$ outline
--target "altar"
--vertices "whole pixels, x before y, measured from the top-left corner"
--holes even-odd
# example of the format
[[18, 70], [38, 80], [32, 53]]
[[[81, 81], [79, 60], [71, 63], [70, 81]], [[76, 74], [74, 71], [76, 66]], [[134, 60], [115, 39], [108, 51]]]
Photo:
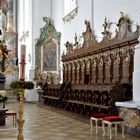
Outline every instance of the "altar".
[[123, 117], [124, 118], [125, 130], [126, 133], [139, 137], [140, 137], [140, 132], [139, 134], [140, 130], [140, 102], [134, 101], [130, 100], [132, 101], [120, 102], [116, 102], [115, 104], [118, 108], [119, 112], [119, 116]]
[[[140, 93], [139, 95], [140, 87], [139, 85], [140, 81], [140, 67], [139, 63], [140, 53], [140, 44], [137, 44], [135, 47], [134, 63], [133, 78], [133, 99], [129, 101], [121, 102], [116, 102], [115, 104], [117, 107], [119, 112], [119, 116], [122, 116], [124, 118], [125, 126], [125, 132], [132, 135], [136, 136], [140, 138], [140, 132], [139, 134], [140, 130]], [[140, 40], [140, 36], [139, 39], [137, 40]]]

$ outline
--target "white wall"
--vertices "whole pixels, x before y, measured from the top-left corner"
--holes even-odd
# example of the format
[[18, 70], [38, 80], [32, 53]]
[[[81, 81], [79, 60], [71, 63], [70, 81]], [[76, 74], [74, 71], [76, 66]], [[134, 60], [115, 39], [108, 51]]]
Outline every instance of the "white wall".
[[72, 22], [64, 23], [63, 21], [64, 13], [63, 0], [51, 0], [53, 1], [52, 6], [52, 17], [54, 20], [55, 26], [58, 32], [59, 31], [60, 31], [62, 35], [61, 40], [61, 48], [62, 46], [61, 50], [65, 50], [64, 43], [65, 45], [66, 41], [69, 41], [74, 43], [74, 36], [76, 32], [77, 34], [77, 36], [82, 35], [82, 31], [86, 30], [84, 29], [85, 25], [84, 27], [85, 18], [86, 19], [91, 21], [91, 0], [79, 0], [78, 3], [78, 13], [76, 17], [75, 15], [75, 18], [70, 21]]
[[[135, 48], [134, 62], [134, 66], [133, 79], [133, 99], [134, 101], [138, 101], [140, 104], [140, 87], [139, 82], [140, 84], [140, 61], [139, 63], [140, 57], [140, 44], [138, 44]], [[139, 43], [140, 41], [140, 36], [139, 38]]]
[[[26, 67], [26, 78], [29, 79], [29, 71], [31, 67], [34, 67], [35, 63], [35, 54], [34, 50], [35, 46], [35, 39], [39, 37], [40, 33], [40, 29], [45, 25], [45, 21], [44, 23], [43, 18], [45, 16], [50, 17], [51, 13], [51, 0], [19, 0], [18, 3], [18, 24], [18, 30], [19, 36], [18, 34], [19, 40], [18, 38], [19, 43], [17, 44], [19, 44], [18, 49], [19, 47], [19, 55], [20, 53], [20, 48], [21, 44], [27, 45], [26, 46], [26, 61], [30, 60], [29, 59], [29, 54], [31, 54], [31, 64], [28, 63], [30, 62], [27, 62]], [[20, 38], [23, 36], [23, 32], [27, 32], [28, 30], [29, 34], [26, 38], [21, 41], [20, 42]], [[20, 58], [20, 55], [19, 56]], [[20, 60], [19, 61], [20, 63]]]
[[35, 25], [34, 32], [33, 31], [35, 39], [37, 37], [39, 37], [40, 32], [40, 28], [42, 28], [45, 24], [44, 20], [43, 22], [43, 17], [48, 16], [46, 17], [50, 17], [51, 15], [51, 0], [33, 0], [33, 6], [34, 4], [33, 11], [33, 28]]
[[32, 59], [33, 60], [32, 65], [33, 69], [35, 65], [35, 49], [34, 51], [36, 41], [35, 41], [38, 37], [39, 39], [40, 31], [40, 30], [45, 24], [44, 20], [43, 22], [43, 17], [50, 17], [51, 15], [51, 0], [32, 0], [32, 6], [33, 4], [32, 13], [32, 18], [31, 16], [32, 22], [32, 51], [34, 55]]
[[[39, 37], [40, 33], [40, 29], [45, 25], [45, 21], [44, 23], [43, 18], [45, 16], [50, 17], [51, 13], [51, 0], [18, 0], [18, 22], [19, 20], [18, 29], [19, 36], [18, 40], [19, 60], [20, 63], [20, 48], [22, 44], [26, 45], [26, 59], [25, 80], [32, 80], [34, 77], [35, 57], [35, 39]], [[38, 99], [38, 95], [36, 92], [36, 90], [32, 90], [30, 91], [26, 91], [25, 93], [25, 97], [27, 101], [37, 101]], [[28, 32], [28, 35], [22, 41], [20, 40], [23, 36], [23, 31], [24, 33]], [[31, 56], [31, 62], [29, 62], [29, 53]]]
[[[36, 40], [39, 36], [40, 34], [40, 30], [45, 24], [44, 20], [43, 22], [43, 17], [50, 17], [51, 15], [51, 0], [32, 0], [32, 14], [31, 18], [32, 22], [32, 46], [31, 44], [32, 52], [32, 66], [29, 70], [28, 72], [29, 72], [28, 78], [31, 80], [34, 78], [34, 74], [35, 62], [35, 46]], [[26, 95], [26, 101], [38, 101], [39, 99], [39, 97], [37, 91], [34, 89], [35, 90], [27, 91], [25, 95]]]
[[[140, 25], [140, 7], [139, 9], [140, 1], [138, 0], [106, 0], [94, 0], [94, 27], [95, 33], [98, 37], [97, 39], [101, 40], [102, 37], [101, 32], [103, 31], [103, 27], [102, 25], [104, 21], [105, 15], [108, 19], [108, 20], [114, 23], [117, 23], [120, 16], [120, 11], [124, 12], [124, 14], [128, 15], [128, 16], [132, 21], [133, 24], [139, 23]], [[116, 25], [114, 24], [112, 25], [113, 29], [113, 32], [116, 30], [114, 29]], [[135, 25], [133, 25], [133, 28], [135, 28]]]
[[[74, 36], [75, 32], [79, 35], [81, 35], [84, 30], [85, 26], [84, 23], [85, 19], [90, 20], [93, 31], [94, 30], [98, 40], [101, 40], [102, 36], [101, 32], [103, 31], [103, 27], [102, 25], [104, 22], [105, 15], [107, 17], [109, 21], [113, 22], [111, 30], [115, 31], [115, 29], [116, 23], [117, 23], [120, 16], [120, 11], [122, 11], [130, 17], [131, 21], [132, 19], [133, 24], [139, 23], [140, 25], [140, 8], [139, 10], [140, 1], [138, 0], [116, 0], [85, 0], [78, 0], [78, 5], [79, 9], [78, 14], [70, 23], [66, 23], [64, 24], [62, 20], [63, 16], [63, 0], [52, 0], [52, 18], [54, 19], [56, 28], [62, 33], [62, 45], [61, 45], [64, 49], [64, 44], [68, 39], [70, 42], [74, 42]], [[133, 25], [133, 29], [135, 29], [135, 25]], [[93, 4], [93, 9], [91, 9], [91, 8]]]

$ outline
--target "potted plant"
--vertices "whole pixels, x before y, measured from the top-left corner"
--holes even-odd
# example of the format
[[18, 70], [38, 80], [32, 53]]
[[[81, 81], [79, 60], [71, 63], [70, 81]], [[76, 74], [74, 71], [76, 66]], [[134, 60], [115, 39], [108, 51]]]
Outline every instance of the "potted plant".
[[18, 90], [23, 89], [28, 89], [29, 90], [34, 88], [34, 83], [31, 81], [23, 81], [19, 80], [21, 81], [15, 81], [11, 82], [10, 87], [13, 89], [20, 89]]
[[17, 94], [17, 98], [18, 102], [20, 97], [19, 96], [20, 93], [18, 93], [22, 91], [23, 93], [23, 90], [28, 89], [26, 90], [30, 90], [34, 88], [34, 83], [31, 81], [26, 81], [18, 80], [20, 81], [17, 80], [12, 82], [11, 81], [10, 87], [15, 91], [13, 92]]
[[0, 105], [2, 102], [2, 108], [5, 108], [5, 104], [8, 98], [5, 94], [0, 94]]
[[5, 109], [5, 104], [7, 100], [6, 91], [4, 90], [0, 90], [0, 126], [3, 125], [5, 125], [5, 110], [4, 107]]

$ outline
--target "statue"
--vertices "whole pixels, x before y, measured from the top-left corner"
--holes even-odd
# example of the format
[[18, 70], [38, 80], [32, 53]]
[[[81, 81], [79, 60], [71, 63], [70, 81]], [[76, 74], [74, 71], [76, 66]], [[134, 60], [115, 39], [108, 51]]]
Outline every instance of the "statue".
[[94, 70], [97, 66], [97, 63], [95, 59], [93, 61], [93, 65], [92, 66]]
[[6, 29], [6, 17], [4, 13], [3, 14], [2, 10], [0, 10], [0, 28], [2, 33], [4, 33], [4, 32]]
[[67, 53], [72, 53], [73, 51], [73, 45], [67, 41], [66, 44], [64, 44], [67, 49]]
[[[4, 72], [5, 70], [5, 62], [7, 58], [8, 52], [11, 50], [8, 50], [6, 45], [5, 40], [1, 40], [0, 38], [0, 53], [1, 51], [0, 58], [0, 71]], [[2, 33], [2, 32], [0, 28], [0, 37]]]
[[77, 50], [78, 46], [77, 36], [75, 32], [75, 37], [74, 38], [75, 42], [74, 45], [76, 48]]
[[108, 28], [109, 24], [107, 21], [107, 18], [105, 16], [103, 27], [104, 27], [104, 31], [102, 33], [104, 37], [106, 37], [110, 38], [110, 36], [111, 38], [110, 33], [107, 28]]
[[51, 84], [51, 75], [49, 74], [47, 74], [47, 78], [46, 81], [47, 79], [47, 84]]
[[4, 33], [7, 27], [7, 12], [8, 8], [7, 1], [5, 0], [0, 0], [0, 27], [2, 34]]
[[84, 45], [87, 49], [88, 48], [91, 46], [92, 32], [90, 25], [90, 22], [86, 20], [85, 19], [86, 31], [87, 32], [83, 32], [82, 35], [84, 39]]

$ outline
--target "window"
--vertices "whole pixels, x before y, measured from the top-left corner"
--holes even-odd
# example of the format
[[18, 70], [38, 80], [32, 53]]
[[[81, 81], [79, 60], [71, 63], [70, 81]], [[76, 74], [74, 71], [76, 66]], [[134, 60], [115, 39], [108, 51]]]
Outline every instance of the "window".
[[76, 0], [64, 0], [64, 16], [68, 15], [68, 14], [76, 8], [77, 4]]
[[77, 4], [77, 0], [64, 0], [64, 16], [66, 16], [62, 19], [65, 21], [71, 21], [71, 19], [73, 19], [77, 13], [78, 11]]

